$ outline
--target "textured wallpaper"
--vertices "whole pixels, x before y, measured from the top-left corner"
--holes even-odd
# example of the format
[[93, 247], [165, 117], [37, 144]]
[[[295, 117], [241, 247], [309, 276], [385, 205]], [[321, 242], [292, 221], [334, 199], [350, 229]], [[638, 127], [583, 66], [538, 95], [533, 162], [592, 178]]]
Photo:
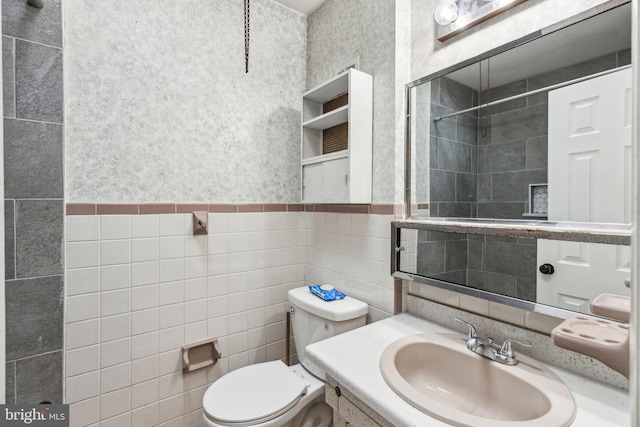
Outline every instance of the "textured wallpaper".
[[306, 18], [269, 0], [251, 1], [251, 45], [249, 74], [244, 73], [244, 26], [242, 2], [235, 0], [202, 1], [198, 0], [113, 0], [97, 2], [66, 0], [65, 5], [66, 197], [67, 202], [89, 201], [94, 202], [299, 202], [300, 97], [305, 88], [306, 38]]
[[396, 156], [396, 73], [395, 0], [328, 0], [308, 18], [307, 70], [307, 87], [310, 89], [335, 76], [337, 70], [358, 60], [360, 70], [373, 75], [374, 98], [372, 202], [377, 203], [386, 203], [393, 202], [395, 198], [396, 173], [394, 160]]

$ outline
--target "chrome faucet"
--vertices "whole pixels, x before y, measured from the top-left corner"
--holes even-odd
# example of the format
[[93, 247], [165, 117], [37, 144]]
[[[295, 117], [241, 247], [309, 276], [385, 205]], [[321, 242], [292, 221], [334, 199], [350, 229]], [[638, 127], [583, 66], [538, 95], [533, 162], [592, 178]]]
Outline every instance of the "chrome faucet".
[[455, 320], [466, 325], [468, 328], [468, 338], [466, 342], [467, 347], [469, 350], [482, 356], [500, 363], [510, 365], [514, 365], [518, 363], [514, 352], [512, 348], [513, 343], [528, 347], [531, 347], [531, 342], [524, 340], [519, 340], [510, 338], [505, 340], [501, 347], [493, 343], [493, 338], [489, 337], [485, 340], [477, 336], [477, 331], [473, 325], [463, 320], [456, 318]]

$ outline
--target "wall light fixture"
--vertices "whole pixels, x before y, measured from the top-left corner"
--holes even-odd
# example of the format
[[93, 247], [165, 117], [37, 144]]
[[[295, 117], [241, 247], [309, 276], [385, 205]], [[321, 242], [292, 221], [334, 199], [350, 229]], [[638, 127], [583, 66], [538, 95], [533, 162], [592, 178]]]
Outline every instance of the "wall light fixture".
[[440, 0], [438, 3], [434, 12], [434, 17], [438, 25], [438, 41], [444, 41], [521, 3], [527, 0]]

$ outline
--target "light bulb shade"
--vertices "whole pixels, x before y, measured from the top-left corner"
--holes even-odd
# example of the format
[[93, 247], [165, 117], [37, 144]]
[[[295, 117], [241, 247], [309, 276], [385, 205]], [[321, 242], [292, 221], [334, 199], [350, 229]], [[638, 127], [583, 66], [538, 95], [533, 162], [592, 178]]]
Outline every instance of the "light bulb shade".
[[436, 8], [434, 13], [434, 17], [437, 23], [444, 26], [448, 25], [455, 21], [458, 17], [458, 8], [457, 4], [455, 0], [441, 0], [438, 4]]

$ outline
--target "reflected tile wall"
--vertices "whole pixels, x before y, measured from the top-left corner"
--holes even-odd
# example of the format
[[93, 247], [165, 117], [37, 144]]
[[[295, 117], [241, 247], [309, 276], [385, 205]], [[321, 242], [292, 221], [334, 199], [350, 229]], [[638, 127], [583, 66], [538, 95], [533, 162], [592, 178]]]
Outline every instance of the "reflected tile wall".
[[[547, 183], [547, 94], [543, 93], [482, 109], [478, 118], [464, 115], [457, 116], [430, 123], [430, 215], [442, 217], [473, 217], [519, 219], [528, 211], [529, 184]], [[522, 242], [499, 242], [487, 236], [481, 244], [471, 238], [468, 243], [468, 256], [469, 266], [457, 269], [444, 265], [444, 260], [451, 256], [444, 242], [437, 243], [418, 236], [418, 271], [433, 277], [528, 300], [535, 300], [536, 293], [535, 282], [536, 246]], [[482, 102], [490, 102], [553, 84], [628, 64], [628, 49], [541, 75], [503, 85], [479, 95]], [[447, 78], [439, 78], [432, 82], [430, 96], [432, 117], [470, 107], [477, 102], [478, 93]], [[477, 141], [465, 137], [475, 125]], [[425, 123], [417, 122], [416, 134], [423, 135]], [[423, 94], [418, 100], [418, 106], [422, 108], [427, 97]], [[417, 189], [417, 194], [424, 198], [424, 191]], [[459, 259], [461, 264], [467, 260], [463, 255]]]
[[[436, 122], [430, 121], [430, 179], [429, 190], [430, 216], [464, 217], [475, 216], [478, 194], [476, 178], [477, 164], [477, 139], [478, 119], [471, 113], [446, 118]], [[473, 106], [477, 99], [477, 92], [453, 80], [443, 77], [431, 83], [431, 115], [434, 117], [450, 113]], [[423, 103], [428, 100], [418, 100]]]
[[[486, 126], [486, 132], [479, 132], [478, 163], [478, 217], [521, 219], [522, 214], [529, 211], [528, 200], [528, 184], [547, 183], [547, 175], [548, 93], [535, 95], [484, 109], [478, 122]], [[548, 86], [628, 64], [628, 49], [598, 58], [495, 88], [481, 96], [486, 96], [486, 101], [492, 101]]]
[[525, 239], [465, 234], [417, 231], [417, 274], [441, 280], [535, 302], [536, 294], [537, 241], [533, 239]]

